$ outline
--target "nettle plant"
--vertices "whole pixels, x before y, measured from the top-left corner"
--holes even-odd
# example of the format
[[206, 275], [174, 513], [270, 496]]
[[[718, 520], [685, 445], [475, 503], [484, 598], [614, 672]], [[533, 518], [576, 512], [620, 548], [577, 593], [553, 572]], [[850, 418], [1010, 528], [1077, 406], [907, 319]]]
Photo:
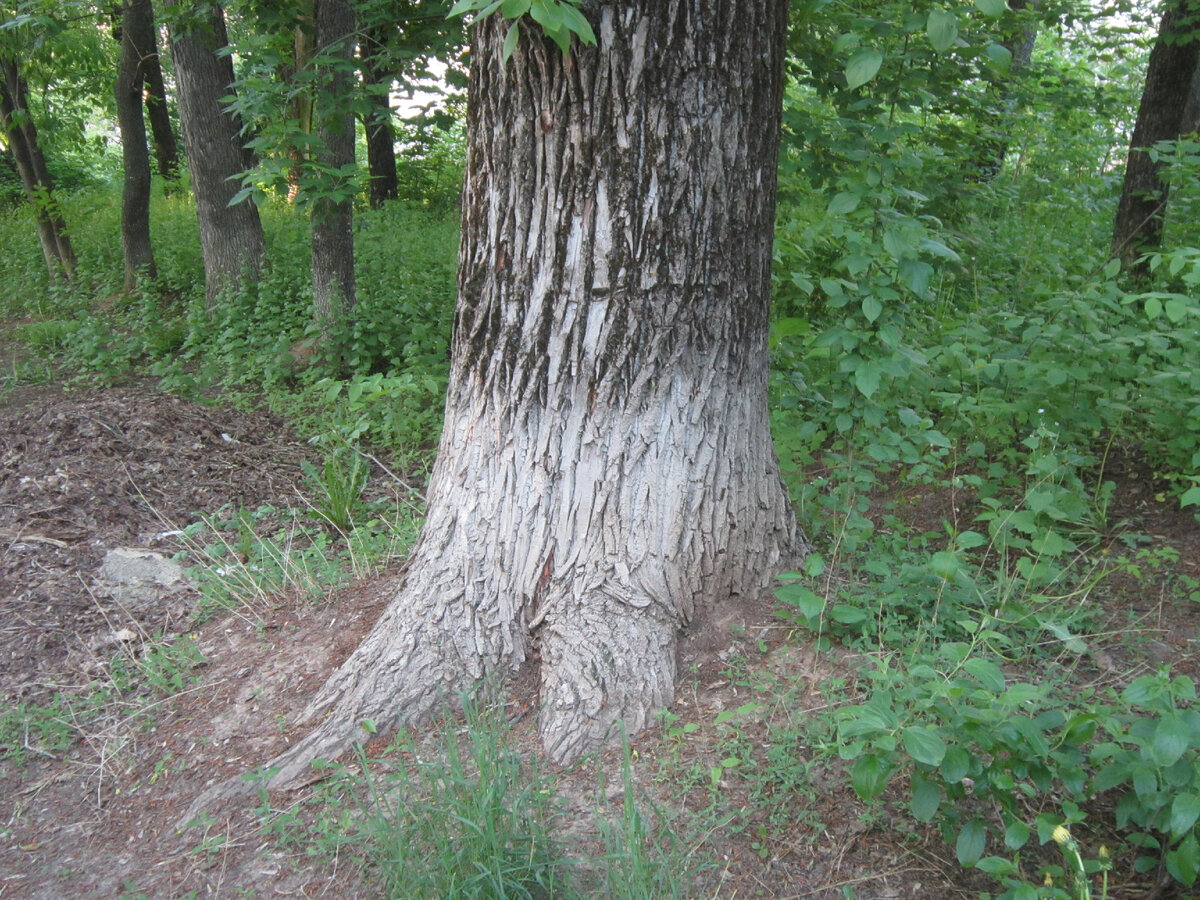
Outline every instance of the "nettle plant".
[[[980, 651], [995, 623], [981, 622], [972, 642], [949, 642], [900, 666], [892, 656], [880, 657], [869, 674], [870, 696], [864, 703], [841, 706], [835, 714], [838, 755], [847, 762], [854, 791], [865, 801], [878, 799], [898, 775], [907, 774], [910, 813], [918, 822], [939, 822], [963, 866], [976, 866], [1002, 879], [1007, 888], [1001, 897], [1063, 896], [1038, 893], [1020, 879], [1023, 857], [1035, 835], [1042, 845], [1054, 840], [1057, 826], [1081, 826], [1089, 821], [1087, 809], [1115, 803], [1115, 825], [1123, 839], [1113, 854], [1133, 854], [1138, 872], [1163, 867], [1179, 884], [1193, 886], [1200, 871], [1200, 722], [1193, 680], [1164, 671], [1136, 679], [1121, 693], [1064, 697], [1062, 688], [1048, 681], [1011, 683], [1001, 667], [1003, 659]], [[1071, 871], [1045, 864], [1037, 880], [1061, 879]], [[1089, 874], [1101, 870], [1103, 859], [1081, 863]], [[1049, 805], [1059, 808], [1057, 813], [1037, 812]]]

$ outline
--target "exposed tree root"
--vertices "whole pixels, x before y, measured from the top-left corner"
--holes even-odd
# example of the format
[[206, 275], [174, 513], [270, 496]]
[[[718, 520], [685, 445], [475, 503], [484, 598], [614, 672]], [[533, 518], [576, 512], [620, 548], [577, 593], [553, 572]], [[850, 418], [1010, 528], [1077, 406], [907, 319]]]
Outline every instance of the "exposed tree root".
[[566, 604], [550, 617], [540, 635], [542, 656], [540, 737], [547, 754], [557, 762], [568, 763], [624, 733], [632, 735], [643, 729], [656, 713], [671, 703], [674, 691], [677, 621], [656, 604], [641, 602], [642, 609], [631, 606], [629, 598], [602, 588]]

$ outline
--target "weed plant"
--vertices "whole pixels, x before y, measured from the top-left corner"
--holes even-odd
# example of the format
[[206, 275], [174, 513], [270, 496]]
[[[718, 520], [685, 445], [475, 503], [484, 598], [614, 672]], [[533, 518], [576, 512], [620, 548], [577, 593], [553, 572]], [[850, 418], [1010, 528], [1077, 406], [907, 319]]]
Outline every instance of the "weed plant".
[[448, 719], [425, 735], [402, 731], [382, 760], [370, 761], [360, 747], [357, 768], [337, 766], [307, 810], [272, 811], [269, 795], [263, 790], [259, 812], [265, 829], [284, 848], [298, 841], [330, 856], [353, 854], [383, 895], [419, 898], [560, 898], [564, 900], [597, 896], [617, 898], [683, 897], [694, 863], [683, 860], [684, 852], [657, 810], [653, 826], [644, 818], [633, 783], [627, 745], [623, 776], [623, 798], [614, 818], [597, 810], [605, 853], [598, 859], [577, 856], [555, 833], [565, 813], [559, 806], [554, 782], [514, 745], [514, 736], [495, 693], [487, 689], [478, 696], [463, 695], [461, 726]]

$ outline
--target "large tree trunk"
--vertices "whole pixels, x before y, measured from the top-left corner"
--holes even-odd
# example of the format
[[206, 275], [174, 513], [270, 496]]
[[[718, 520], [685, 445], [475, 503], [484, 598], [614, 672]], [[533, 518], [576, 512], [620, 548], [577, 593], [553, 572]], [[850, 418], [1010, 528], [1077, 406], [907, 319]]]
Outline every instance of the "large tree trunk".
[[391, 72], [378, 61], [386, 46], [386, 28], [381, 24], [367, 31], [360, 46], [360, 65], [363, 83], [372, 109], [364, 118], [369, 174], [368, 200], [371, 209], [378, 209], [387, 201], [398, 197], [398, 178], [395, 153], [395, 140], [389, 94], [393, 79]]
[[142, 89], [145, 78], [143, 60], [154, 58], [157, 52], [153, 23], [153, 13], [150, 0], [125, 0], [121, 14], [121, 53], [116, 82], [115, 96], [122, 147], [124, 180], [123, 184], [121, 229], [124, 260], [124, 288], [132, 291], [143, 273], [152, 278], [156, 275], [150, 233], [150, 216], [151, 172], [143, 109]]
[[[326, 60], [318, 102], [319, 144], [318, 161], [326, 171], [355, 165], [355, 135], [351, 92], [353, 87], [352, 66], [354, 51], [354, 12], [349, 0], [317, 0], [315, 11], [317, 53]], [[353, 211], [352, 181], [338, 178], [332, 186], [343, 191], [343, 197], [322, 196], [313, 204], [312, 259], [315, 317], [323, 332], [327, 332], [332, 324], [339, 321], [354, 307], [356, 299], [354, 264]]]
[[228, 205], [239, 188], [238, 176], [244, 171], [246, 159], [241, 140], [239, 118], [223, 109], [219, 99], [232, 92], [233, 72], [230, 57], [217, 55], [217, 51], [228, 44], [222, 7], [197, 4], [187, 22], [174, 28], [172, 43], [178, 92], [178, 105], [193, 192], [195, 197], [205, 269], [206, 297], [210, 308], [221, 293], [241, 289], [245, 277], [256, 281], [262, 265], [263, 235], [257, 208], [249, 202]]
[[27, 102], [27, 88], [14, 59], [0, 56], [0, 116], [11, 152], [28, 200], [33, 207], [40, 244], [51, 276], [71, 279], [75, 268], [76, 260], [66, 227], [54, 197], [53, 183], [40, 148], [36, 130]]
[[1200, 22], [1200, 0], [1170, 0], [1164, 12], [1158, 36], [1150, 55], [1144, 89], [1126, 163], [1123, 187], [1114, 226], [1112, 255], [1120, 258], [1134, 278], [1149, 275], [1148, 263], [1138, 261], [1143, 255], [1160, 247], [1169, 187], [1159, 177], [1162, 164], [1151, 159], [1148, 151], [1156, 142], [1175, 140], [1190, 123], [1184, 121], [1188, 99], [1200, 54], [1200, 42], [1195, 35]]
[[529, 25], [510, 62], [500, 56], [507, 25], [498, 16], [476, 25], [472, 61], [458, 302], [444, 430], [428, 494], [428, 516], [401, 587], [373, 631], [327, 682], [306, 713], [330, 713], [295, 749], [274, 761], [273, 786], [295, 782], [313, 757], [334, 755], [364, 734], [361, 722], [409, 722], [436, 710], [447, 695], [540, 656], [541, 738], [552, 758], [566, 762], [624, 731], [635, 734], [674, 698], [677, 631], [733, 597], [756, 598], [804, 546], [779, 472], [767, 422], [768, 306], [787, 3], [782, 0], [623, 0], [589, 6], [600, 45], [563, 54]]

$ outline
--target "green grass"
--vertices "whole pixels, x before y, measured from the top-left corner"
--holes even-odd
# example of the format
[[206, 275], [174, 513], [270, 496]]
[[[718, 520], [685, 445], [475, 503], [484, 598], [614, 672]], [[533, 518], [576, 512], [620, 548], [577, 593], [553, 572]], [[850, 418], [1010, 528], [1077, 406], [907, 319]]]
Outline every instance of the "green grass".
[[614, 810], [600, 805], [595, 811], [603, 853], [597, 856], [580, 855], [565, 837], [564, 827], [576, 824], [560, 802], [555, 781], [539, 768], [536, 759], [519, 752], [503, 705], [492, 691], [462, 696], [461, 719], [448, 717], [424, 733], [401, 731], [381, 759], [368, 759], [360, 749], [357, 767], [338, 767], [303, 809], [273, 810], [270, 796], [262, 792], [259, 816], [280, 847], [309, 846], [330, 857], [350, 855], [360, 860], [365, 878], [384, 896], [402, 896], [416, 900], [518, 898], [616, 898], [683, 897], [699, 861], [688, 858], [660, 814], [649, 825], [635, 790], [627, 751], [623, 771], [622, 799]]

